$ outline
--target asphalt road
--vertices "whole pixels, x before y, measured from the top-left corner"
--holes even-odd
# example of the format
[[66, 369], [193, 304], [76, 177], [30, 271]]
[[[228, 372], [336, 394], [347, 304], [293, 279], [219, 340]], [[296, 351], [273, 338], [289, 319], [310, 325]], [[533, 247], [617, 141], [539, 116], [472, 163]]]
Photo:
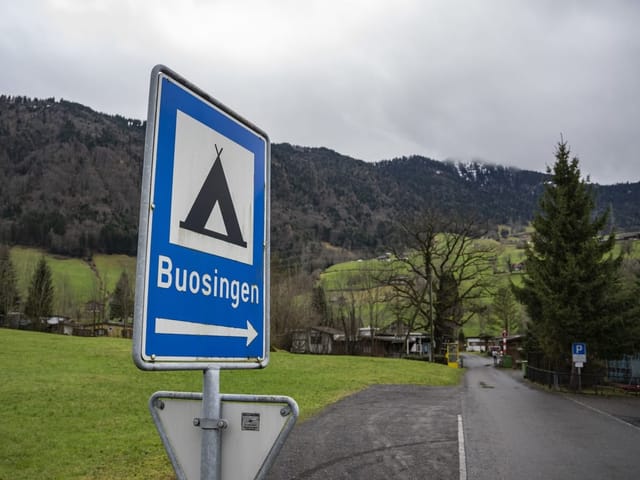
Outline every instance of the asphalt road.
[[633, 425], [635, 419], [640, 419], [640, 399], [592, 397], [581, 395], [564, 395], [542, 389], [522, 381], [522, 373], [493, 368], [492, 360], [483, 357], [467, 356], [466, 363], [465, 387], [462, 396], [462, 410], [465, 435], [466, 463], [468, 478], [476, 480], [489, 479], [493, 480], [518, 478], [531, 479], [640, 479], [640, 427]]
[[457, 387], [375, 386], [332, 405], [319, 415], [296, 426], [267, 477], [272, 479], [451, 479], [460, 480], [543, 479], [547, 480], [640, 479], [640, 398], [611, 398], [560, 394], [532, 386], [522, 380], [521, 371], [496, 369], [489, 357], [465, 356], [465, 384]]
[[375, 386], [331, 405], [319, 415], [300, 424], [295, 427], [269, 474], [268, 479], [303, 479], [307, 480], [358, 479], [374, 480], [401, 479], [411, 480], [428, 478], [433, 479], [457, 479], [459, 475], [457, 420], [460, 410], [461, 387]]

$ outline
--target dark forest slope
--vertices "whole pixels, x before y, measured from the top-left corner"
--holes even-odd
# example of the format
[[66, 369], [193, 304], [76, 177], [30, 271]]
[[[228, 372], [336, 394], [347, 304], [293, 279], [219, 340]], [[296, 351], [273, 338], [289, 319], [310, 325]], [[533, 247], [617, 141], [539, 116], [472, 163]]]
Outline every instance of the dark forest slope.
[[[143, 122], [102, 114], [73, 102], [0, 96], [0, 242], [38, 246], [54, 252], [85, 257], [95, 252], [135, 254], [145, 126]], [[525, 224], [531, 219], [546, 177], [541, 173], [475, 163], [465, 165], [437, 161], [417, 156], [367, 164], [324, 148], [297, 147], [287, 144], [273, 144], [272, 149], [272, 251], [274, 256], [288, 263], [328, 261], [327, 252], [334, 249], [371, 253], [384, 249], [394, 238], [393, 220], [400, 216], [429, 207], [455, 214], [474, 212], [489, 224]], [[620, 230], [640, 227], [640, 183], [607, 186], [595, 186], [599, 208], [612, 208], [613, 220]]]

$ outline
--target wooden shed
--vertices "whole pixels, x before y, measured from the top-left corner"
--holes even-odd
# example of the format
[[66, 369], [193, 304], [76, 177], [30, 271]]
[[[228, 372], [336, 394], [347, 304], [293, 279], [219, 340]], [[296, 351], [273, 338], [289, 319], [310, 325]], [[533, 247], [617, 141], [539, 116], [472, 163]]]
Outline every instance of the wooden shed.
[[316, 326], [298, 330], [292, 332], [292, 341], [291, 352], [296, 353], [331, 354], [344, 353], [344, 342], [345, 336], [343, 331], [330, 327]]

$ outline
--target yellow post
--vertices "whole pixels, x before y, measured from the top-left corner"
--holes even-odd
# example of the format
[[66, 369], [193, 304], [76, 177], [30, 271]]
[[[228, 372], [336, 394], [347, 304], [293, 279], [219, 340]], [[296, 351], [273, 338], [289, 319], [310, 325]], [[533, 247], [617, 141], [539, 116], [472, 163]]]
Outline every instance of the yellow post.
[[458, 343], [450, 343], [446, 345], [447, 349], [446, 357], [447, 361], [449, 367], [454, 368], [459, 368], [459, 364], [458, 359], [459, 358], [458, 351]]

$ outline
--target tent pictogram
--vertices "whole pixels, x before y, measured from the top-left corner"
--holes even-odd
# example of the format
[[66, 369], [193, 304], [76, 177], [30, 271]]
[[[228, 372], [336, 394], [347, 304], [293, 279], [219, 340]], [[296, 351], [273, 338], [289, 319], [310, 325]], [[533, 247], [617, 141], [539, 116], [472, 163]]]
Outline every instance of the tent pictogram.
[[[215, 144], [216, 158], [210, 171], [185, 220], [180, 222], [180, 227], [201, 234], [243, 247], [247, 247], [247, 243], [243, 238], [224, 171], [220, 156], [224, 148], [219, 149]], [[226, 234], [207, 229], [206, 224], [217, 202], [218, 203], [226, 231]]]

